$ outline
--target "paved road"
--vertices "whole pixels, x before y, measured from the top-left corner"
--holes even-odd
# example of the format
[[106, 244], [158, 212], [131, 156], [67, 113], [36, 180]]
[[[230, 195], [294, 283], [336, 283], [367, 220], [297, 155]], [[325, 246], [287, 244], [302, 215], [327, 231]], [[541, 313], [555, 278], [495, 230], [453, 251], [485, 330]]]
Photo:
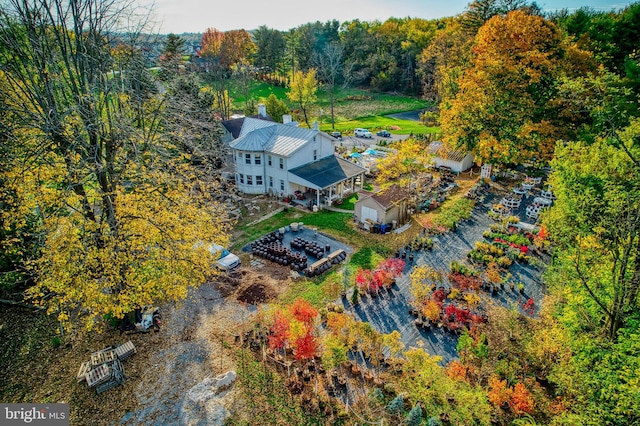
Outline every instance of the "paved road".
[[421, 114], [424, 110], [425, 109], [421, 109], [419, 110], [409, 111], [386, 115], [389, 117], [403, 120], [407, 120], [420, 121], [420, 117], [419, 114]]

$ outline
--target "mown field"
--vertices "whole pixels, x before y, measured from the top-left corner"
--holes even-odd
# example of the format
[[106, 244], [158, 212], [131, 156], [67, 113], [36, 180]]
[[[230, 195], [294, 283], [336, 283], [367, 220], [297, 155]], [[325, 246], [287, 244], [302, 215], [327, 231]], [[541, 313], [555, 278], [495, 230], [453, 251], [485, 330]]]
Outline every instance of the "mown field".
[[[397, 94], [375, 93], [366, 90], [354, 88], [337, 89], [334, 110], [334, 129], [347, 134], [351, 134], [354, 128], [362, 127], [375, 131], [382, 129], [387, 129], [392, 133], [401, 135], [433, 133], [439, 133], [439, 127], [427, 127], [418, 121], [396, 119], [386, 115], [400, 112], [421, 110], [431, 106], [428, 102], [420, 99]], [[313, 121], [319, 121], [321, 130], [328, 131], [332, 130], [330, 101], [327, 92], [321, 89], [318, 93], [318, 100], [312, 109], [311, 116]], [[249, 92], [250, 98], [262, 100], [273, 94], [280, 99], [286, 101], [291, 109], [295, 110], [296, 106], [287, 100], [286, 95], [287, 89], [262, 82], [254, 82]], [[243, 111], [245, 99], [240, 92], [232, 92], [233, 106], [234, 111]]]

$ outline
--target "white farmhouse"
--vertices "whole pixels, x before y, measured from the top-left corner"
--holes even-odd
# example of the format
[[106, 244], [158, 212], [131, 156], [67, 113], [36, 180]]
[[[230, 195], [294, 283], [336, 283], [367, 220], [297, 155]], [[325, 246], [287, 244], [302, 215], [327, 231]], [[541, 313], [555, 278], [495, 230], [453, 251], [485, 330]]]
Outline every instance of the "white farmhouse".
[[292, 123], [289, 116], [285, 116], [284, 124], [247, 117], [243, 121], [239, 136], [230, 143], [235, 166], [237, 189], [248, 194], [271, 194], [283, 197], [297, 196], [310, 198], [316, 205], [330, 204], [332, 200], [356, 189], [356, 184], [362, 185], [366, 169], [336, 156], [334, 152], [334, 138], [318, 130], [316, 125], [313, 129], [301, 128]]

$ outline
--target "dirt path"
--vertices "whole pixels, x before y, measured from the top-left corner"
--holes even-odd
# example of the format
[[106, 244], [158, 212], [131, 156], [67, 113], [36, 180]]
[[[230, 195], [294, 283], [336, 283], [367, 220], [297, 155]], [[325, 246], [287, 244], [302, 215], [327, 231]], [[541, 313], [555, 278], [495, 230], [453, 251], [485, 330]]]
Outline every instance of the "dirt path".
[[185, 395], [188, 390], [208, 377], [214, 377], [233, 368], [233, 363], [221, 349], [221, 342], [212, 336], [223, 326], [240, 323], [247, 311], [232, 299], [224, 299], [212, 283], [207, 283], [196, 289], [192, 289], [187, 299], [181, 305], [164, 307], [162, 333], [163, 348], [152, 354], [148, 362], [148, 367], [142, 375], [135, 391], [139, 408], [126, 414], [118, 423], [126, 425], [174, 425], [183, 424], [185, 415]]

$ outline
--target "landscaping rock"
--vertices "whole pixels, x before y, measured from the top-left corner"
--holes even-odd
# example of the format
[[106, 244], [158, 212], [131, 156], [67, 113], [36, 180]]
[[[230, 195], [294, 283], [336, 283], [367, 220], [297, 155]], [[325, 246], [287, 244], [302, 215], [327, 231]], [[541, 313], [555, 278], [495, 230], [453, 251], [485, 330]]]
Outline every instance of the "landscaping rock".
[[236, 380], [236, 374], [233, 370], [214, 378], [208, 377], [190, 389], [187, 393], [184, 400], [180, 416], [181, 424], [190, 426], [203, 425], [224, 425], [226, 419], [230, 414], [225, 405], [224, 397], [233, 386]]

